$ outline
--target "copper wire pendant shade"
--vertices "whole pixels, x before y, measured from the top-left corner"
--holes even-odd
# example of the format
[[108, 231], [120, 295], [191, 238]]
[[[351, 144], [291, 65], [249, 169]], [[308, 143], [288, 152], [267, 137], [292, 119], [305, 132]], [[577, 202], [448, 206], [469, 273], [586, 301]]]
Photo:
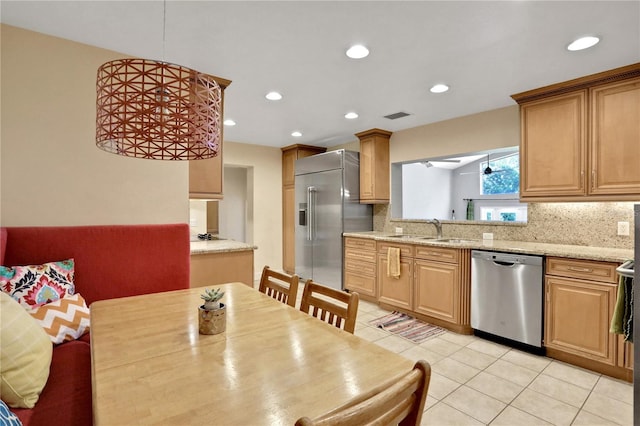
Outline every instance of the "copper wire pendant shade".
[[110, 61], [102, 65], [97, 72], [96, 146], [108, 152], [130, 157], [165, 160], [191, 160], [211, 158], [218, 155], [222, 134], [222, 88], [213, 77], [182, 66], [158, 61], [134, 58]]

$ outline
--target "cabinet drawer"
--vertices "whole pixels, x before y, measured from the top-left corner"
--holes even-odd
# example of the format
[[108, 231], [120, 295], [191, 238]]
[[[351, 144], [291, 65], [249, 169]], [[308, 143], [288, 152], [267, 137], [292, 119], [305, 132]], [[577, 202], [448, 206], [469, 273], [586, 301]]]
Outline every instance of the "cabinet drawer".
[[367, 276], [375, 277], [376, 270], [375, 257], [373, 262], [369, 262], [345, 257], [345, 270], [359, 274], [369, 275]]
[[412, 245], [404, 244], [397, 244], [386, 242], [382, 242], [378, 244], [378, 253], [386, 256], [390, 247], [395, 247], [400, 249], [400, 254], [401, 258], [404, 257], [414, 257], [414, 248]]
[[345, 250], [345, 262], [348, 260], [357, 260], [375, 263], [376, 259], [376, 251], [366, 251], [361, 249], [357, 249], [346, 247]]
[[371, 239], [345, 237], [345, 247], [347, 247], [365, 250], [369, 250], [376, 251], [376, 241]]
[[373, 276], [365, 276], [354, 273], [349, 271], [345, 271], [345, 288], [359, 293], [373, 297], [377, 297], [376, 286], [376, 278]]
[[617, 264], [606, 262], [598, 262], [582, 260], [548, 257], [546, 265], [546, 274], [567, 277], [612, 283], [617, 283], [617, 278], [616, 271]]
[[427, 246], [416, 246], [416, 251], [415, 256], [416, 258], [440, 261], [450, 263], [458, 263], [459, 259], [459, 250], [457, 249], [437, 247]]

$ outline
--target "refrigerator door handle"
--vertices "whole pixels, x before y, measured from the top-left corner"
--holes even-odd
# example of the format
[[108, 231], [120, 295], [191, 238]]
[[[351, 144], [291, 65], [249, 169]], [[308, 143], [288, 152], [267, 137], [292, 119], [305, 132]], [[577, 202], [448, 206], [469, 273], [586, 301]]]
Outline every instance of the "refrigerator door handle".
[[312, 242], [315, 238], [315, 196], [316, 188], [310, 185], [307, 189], [307, 210], [308, 214], [307, 229], [307, 240]]

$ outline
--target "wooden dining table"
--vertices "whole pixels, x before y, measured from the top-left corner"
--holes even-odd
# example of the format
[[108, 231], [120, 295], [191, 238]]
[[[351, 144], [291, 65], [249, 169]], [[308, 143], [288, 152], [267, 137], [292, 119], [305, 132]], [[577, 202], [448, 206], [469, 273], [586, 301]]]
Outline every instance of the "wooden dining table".
[[182, 290], [94, 302], [91, 306], [91, 346], [94, 425], [109, 425], [159, 424], [174, 425], [291, 425], [302, 416], [316, 417], [387, 380], [411, 370], [413, 362], [366, 340], [329, 325], [309, 315], [273, 299], [242, 283], [229, 283], [213, 286], [226, 292], [221, 302], [226, 303], [226, 332], [214, 335], [201, 335], [198, 330], [198, 309], [202, 288]]

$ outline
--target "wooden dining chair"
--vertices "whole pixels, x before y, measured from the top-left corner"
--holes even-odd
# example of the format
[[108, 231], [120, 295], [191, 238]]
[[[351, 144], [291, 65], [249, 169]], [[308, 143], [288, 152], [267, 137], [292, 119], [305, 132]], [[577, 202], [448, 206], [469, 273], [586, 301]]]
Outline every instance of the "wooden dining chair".
[[299, 276], [295, 274], [294, 275], [290, 275], [272, 270], [269, 266], [264, 266], [259, 286], [259, 291], [271, 297], [292, 307], [295, 307], [297, 296], [299, 280]]
[[324, 286], [314, 282], [311, 280], [307, 280], [304, 287], [300, 308], [300, 310], [348, 332], [354, 333], [359, 300], [359, 296], [357, 292], [353, 292], [349, 293]]
[[393, 379], [355, 398], [343, 405], [313, 420], [304, 416], [296, 421], [295, 426], [338, 426], [387, 425], [415, 426], [420, 425], [430, 381], [431, 369], [430, 365], [424, 360], [418, 360], [411, 371], [398, 378]]

